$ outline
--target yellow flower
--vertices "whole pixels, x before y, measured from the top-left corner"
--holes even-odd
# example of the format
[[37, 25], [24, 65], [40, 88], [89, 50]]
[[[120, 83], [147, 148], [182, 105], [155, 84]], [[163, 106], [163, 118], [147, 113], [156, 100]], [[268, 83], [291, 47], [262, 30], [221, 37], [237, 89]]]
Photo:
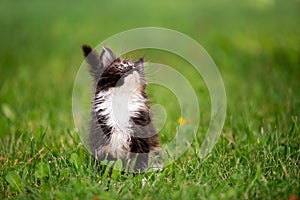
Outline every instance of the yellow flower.
[[177, 121], [180, 125], [184, 125], [186, 122], [186, 120], [182, 117], [180, 116]]

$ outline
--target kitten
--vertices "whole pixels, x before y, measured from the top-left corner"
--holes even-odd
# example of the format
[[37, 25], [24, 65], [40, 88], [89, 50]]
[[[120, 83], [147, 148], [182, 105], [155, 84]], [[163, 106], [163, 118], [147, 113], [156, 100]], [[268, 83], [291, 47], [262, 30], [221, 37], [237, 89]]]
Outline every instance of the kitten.
[[104, 47], [101, 56], [87, 44], [82, 46], [84, 55], [89, 66], [90, 73], [94, 80], [95, 93], [92, 103], [92, 122], [89, 137], [89, 148], [95, 158], [101, 160], [107, 159], [112, 160], [120, 159], [133, 170], [143, 171], [149, 168], [161, 168], [161, 161], [159, 157], [153, 162], [153, 157], [158, 157], [159, 143], [158, 136], [151, 121], [147, 95], [145, 92], [146, 84], [144, 76], [144, 70], [143, 57], [135, 62], [127, 59], [117, 58], [110, 48]]

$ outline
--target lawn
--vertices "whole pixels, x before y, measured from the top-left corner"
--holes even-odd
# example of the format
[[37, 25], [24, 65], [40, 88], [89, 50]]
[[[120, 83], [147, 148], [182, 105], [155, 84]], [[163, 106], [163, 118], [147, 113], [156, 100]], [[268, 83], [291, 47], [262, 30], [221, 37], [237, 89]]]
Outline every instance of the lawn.
[[[122, 1], [71, 1], [15, 1], [1, 0], [0, 5], [0, 36], [1, 40], [0, 61], [0, 199], [292, 199], [300, 199], [300, 44], [300, 1], [294, 0], [216, 1], [140, 1], [136, 0]], [[197, 94], [201, 108], [199, 129], [191, 147], [175, 162], [165, 167], [163, 171], [132, 175], [115, 172], [110, 176], [107, 170], [100, 171], [82, 143], [75, 128], [72, 115], [72, 94], [75, 77], [83, 59], [80, 47], [85, 43], [95, 46], [110, 36], [129, 29], [147, 26], [157, 26], [177, 30], [191, 37], [204, 47], [217, 65], [224, 81], [227, 98], [226, 118], [222, 133], [215, 147], [205, 158], [200, 158], [200, 148], [210, 121], [210, 97], [204, 82], [200, 76], [195, 76], [194, 69], [180, 57], [163, 51], [149, 49], [139, 52], [133, 52], [133, 56], [143, 55], [145, 60], [164, 63], [178, 70], [188, 78]], [[166, 143], [171, 140], [176, 129], [180, 115], [174, 95], [167, 90], [149, 85], [148, 92], [153, 102], [160, 102], [168, 112], [168, 119], [160, 135], [161, 142]], [[143, 186], [143, 178], [148, 180]]]

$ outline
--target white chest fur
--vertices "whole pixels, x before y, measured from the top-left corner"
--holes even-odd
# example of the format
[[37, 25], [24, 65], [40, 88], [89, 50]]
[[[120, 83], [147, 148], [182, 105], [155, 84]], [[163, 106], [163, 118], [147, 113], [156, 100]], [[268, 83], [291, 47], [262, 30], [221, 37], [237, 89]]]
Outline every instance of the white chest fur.
[[98, 116], [99, 115], [106, 116], [106, 125], [112, 128], [109, 146], [108, 148], [111, 154], [115, 157], [124, 157], [125, 154], [129, 152], [130, 144], [130, 139], [133, 132], [132, 127], [132, 123], [130, 120], [131, 117], [137, 117], [138, 111], [146, 106], [146, 100], [139, 92], [139, 87], [141, 87], [140, 77], [137, 72], [134, 72], [125, 78], [123, 85], [117, 87], [109, 88], [108, 90], [97, 92], [94, 102], [94, 108]]

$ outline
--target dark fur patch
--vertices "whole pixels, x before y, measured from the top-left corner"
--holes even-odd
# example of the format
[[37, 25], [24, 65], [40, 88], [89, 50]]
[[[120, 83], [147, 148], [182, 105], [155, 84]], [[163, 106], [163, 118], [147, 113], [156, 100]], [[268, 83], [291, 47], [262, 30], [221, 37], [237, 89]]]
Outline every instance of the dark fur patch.
[[92, 50], [92, 48], [88, 45], [82, 45], [83, 53], [84, 53], [84, 57], [87, 57]]

